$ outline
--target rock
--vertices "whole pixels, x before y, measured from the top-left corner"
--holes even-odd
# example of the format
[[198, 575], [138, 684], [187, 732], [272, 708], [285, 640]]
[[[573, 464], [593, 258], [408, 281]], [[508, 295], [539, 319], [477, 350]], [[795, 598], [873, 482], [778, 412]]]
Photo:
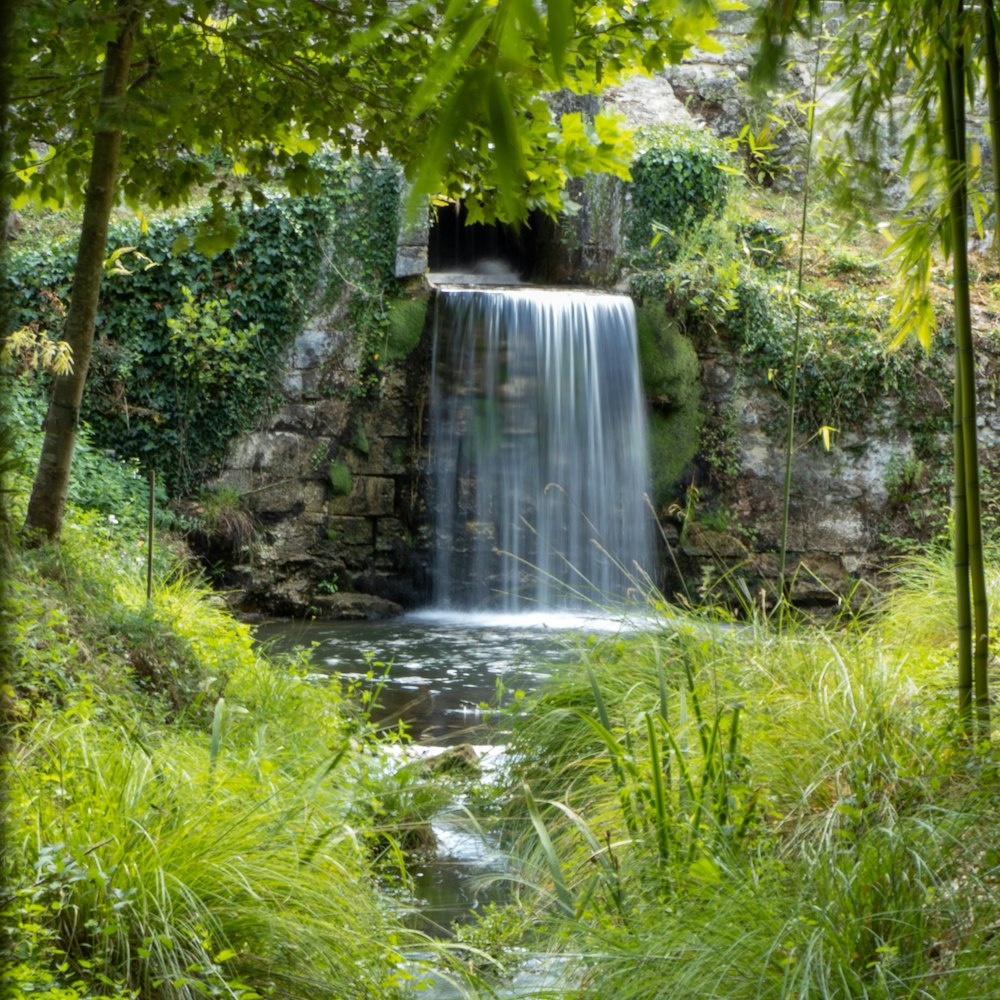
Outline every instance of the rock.
[[323, 595], [313, 594], [310, 604], [320, 618], [335, 620], [382, 620], [395, 617], [403, 613], [403, 608], [398, 604], [383, 598], [365, 594], [351, 593], [338, 593]]
[[746, 546], [735, 536], [728, 532], [711, 530], [695, 522], [690, 525], [683, 548], [685, 555], [701, 557], [712, 557], [728, 560], [744, 560], [750, 557]]
[[624, 116], [629, 128], [634, 128], [665, 123], [679, 123], [692, 124], [692, 118], [682, 103], [678, 100], [670, 83], [662, 74], [651, 78], [643, 77], [633, 77], [616, 86], [608, 88], [603, 95], [603, 103]]
[[461, 744], [446, 749], [436, 756], [428, 757], [426, 762], [429, 770], [438, 774], [474, 776], [481, 774], [481, 767], [478, 753], [471, 744]]

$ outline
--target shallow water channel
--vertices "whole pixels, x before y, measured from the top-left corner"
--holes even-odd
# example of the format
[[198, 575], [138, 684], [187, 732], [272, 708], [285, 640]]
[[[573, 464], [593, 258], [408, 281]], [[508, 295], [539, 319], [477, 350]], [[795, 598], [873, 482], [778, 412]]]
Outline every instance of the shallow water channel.
[[[589, 633], [620, 630], [622, 621], [557, 612], [517, 614], [474, 614], [428, 611], [379, 622], [268, 621], [255, 627], [257, 639], [280, 651], [312, 647], [311, 661], [316, 673], [336, 673], [365, 687], [382, 684], [372, 720], [392, 726], [402, 719], [418, 750], [471, 742], [479, 751], [486, 781], [502, 754], [507, 718], [494, 709], [509, 703], [515, 690], [531, 691], [550, 675], [553, 665], [571, 656], [574, 642]], [[480, 885], [505, 870], [505, 861], [493, 843], [465, 819], [459, 803], [435, 817], [432, 826], [438, 846], [437, 855], [411, 870], [419, 900], [418, 925], [430, 934], [446, 936], [452, 924], [469, 919], [478, 907], [503, 889], [481, 890]], [[533, 989], [551, 985], [552, 969], [534, 969], [528, 963], [512, 996], [530, 996]], [[462, 995], [442, 980], [420, 994], [428, 1000], [444, 1000]]]

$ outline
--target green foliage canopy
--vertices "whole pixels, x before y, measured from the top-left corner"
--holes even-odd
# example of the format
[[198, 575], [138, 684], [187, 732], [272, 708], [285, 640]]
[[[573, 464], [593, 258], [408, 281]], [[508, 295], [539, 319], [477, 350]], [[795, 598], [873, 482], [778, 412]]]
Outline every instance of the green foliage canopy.
[[[46, 202], [79, 201], [85, 210], [65, 337], [74, 355], [74, 372], [56, 377], [26, 528], [53, 538], [60, 532], [79, 413], [92, 350], [109, 219], [119, 193], [134, 207], [179, 204], [197, 188], [206, 186], [212, 207], [195, 247], [210, 255], [232, 245], [238, 232], [225, 202], [266, 201], [265, 184], [278, 181], [293, 193], [317, 189], [314, 153], [331, 146], [346, 155], [387, 151], [409, 170], [416, 199], [435, 192], [466, 197], [471, 221], [500, 214], [516, 222], [536, 206], [552, 213], [562, 206], [564, 180], [594, 169], [627, 174], [627, 150], [617, 121], [597, 116], [591, 133], [577, 114], [563, 115], [558, 125], [541, 93], [562, 86], [578, 93], [592, 92], [624, 75], [679, 60], [693, 42], [711, 47], [714, 0], [655, 0], [636, 6], [627, 0], [595, 7], [581, 0], [550, 0], [543, 18], [531, 0], [482, 0], [468, 4], [444, 3], [361, 4], [355, 0], [233, 0], [225, 4], [202, 0], [42, 0], [17, 6], [12, 61], [21, 88], [12, 95], [10, 142], [15, 173], [6, 177], [5, 193]], [[211, 169], [210, 153], [227, 157], [245, 183], [235, 191]]]
[[[317, 189], [313, 156], [322, 147], [373, 155], [385, 149], [404, 164], [421, 192], [481, 198], [484, 215], [518, 218], [534, 207], [557, 211], [566, 177], [595, 169], [627, 174], [628, 149], [617, 123], [599, 116], [592, 130], [572, 113], [558, 122], [540, 93], [564, 86], [578, 93], [591, 92], [638, 70], [656, 70], [681, 58], [692, 42], [709, 46], [714, 4], [706, 0], [654, 0], [643, 5], [553, 0], [544, 17], [530, 0], [372, 4], [346, 0], [231, 0], [225, 4], [199, 0], [35, 0], [18, 5], [13, 58], [15, 86], [10, 129], [15, 173], [9, 193], [50, 205], [79, 202], [87, 181], [94, 122], [122, 130], [119, 188], [126, 201], [138, 209], [180, 205], [195, 189], [206, 188], [216, 207], [199, 245], [208, 252], [231, 243], [236, 234], [223, 205], [231, 197], [265, 200], [267, 185], [277, 181], [294, 193]], [[136, 44], [125, 99], [101, 103], [100, 90], [105, 48], [131, 19]], [[221, 153], [245, 182], [234, 194], [213, 169]]]

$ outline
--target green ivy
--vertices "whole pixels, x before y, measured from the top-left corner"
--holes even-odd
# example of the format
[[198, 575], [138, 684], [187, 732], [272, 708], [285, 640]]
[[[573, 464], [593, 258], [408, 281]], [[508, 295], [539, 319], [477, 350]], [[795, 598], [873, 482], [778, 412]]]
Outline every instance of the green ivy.
[[648, 250], [656, 232], [662, 233], [657, 250], [669, 257], [676, 251], [677, 242], [689, 228], [706, 217], [720, 214], [725, 206], [727, 191], [727, 175], [722, 168], [728, 164], [729, 154], [724, 144], [705, 129], [682, 125], [663, 125], [639, 131], [636, 141], [640, 152], [632, 164], [631, 203], [627, 223], [628, 238], [633, 248], [641, 253]]
[[[938, 337], [930, 359], [920, 356], [915, 347], [887, 352], [884, 332], [887, 320], [887, 304], [861, 289], [819, 287], [806, 290], [803, 308], [797, 401], [797, 420], [800, 430], [811, 435], [823, 424], [843, 430], [869, 427], [887, 396], [896, 400], [896, 410], [916, 424], [923, 421], [916, 390], [920, 372], [946, 383], [948, 378], [946, 337]], [[728, 328], [742, 343], [743, 351], [755, 369], [781, 392], [786, 392], [790, 380], [795, 319], [792, 301], [767, 282], [743, 279], [737, 289], [737, 308], [729, 315]]]
[[353, 170], [338, 173], [326, 191], [330, 206], [331, 227], [327, 243], [333, 272], [340, 275], [350, 288], [349, 315], [356, 345], [360, 353], [356, 396], [371, 399], [377, 395], [383, 373], [389, 362], [390, 318], [389, 301], [399, 290], [394, 276], [397, 234], [400, 226], [400, 172], [396, 166], [365, 159], [353, 165]]
[[[158, 221], [143, 232], [136, 223], [118, 224], [109, 237], [109, 248], [134, 248], [144, 256], [123, 252], [109, 269], [103, 288], [83, 414], [98, 446], [157, 470], [173, 493], [193, 493], [221, 459], [231, 438], [253, 426], [277, 395], [278, 375], [285, 350], [299, 332], [314, 300], [322, 268], [326, 297], [337, 302], [347, 294], [362, 357], [362, 382], [369, 392], [379, 381], [386, 328], [385, 294], [393, 287], [400, 181], [398, 168], [367, 159], [349, 162], [329, 161], [324, 189], [317, 195], [273, 199], [261, 207], [242, 209], [230, 221], [242, 233], [232, 248], [210, 259], [194, 249], [203, 210]], [[58, 329], [73, 267], [73, 247], [67, 243], [44, 249], [30, 248], [12, 254], [6, 280], [15, 327], [34, 321], [41, 329]]]

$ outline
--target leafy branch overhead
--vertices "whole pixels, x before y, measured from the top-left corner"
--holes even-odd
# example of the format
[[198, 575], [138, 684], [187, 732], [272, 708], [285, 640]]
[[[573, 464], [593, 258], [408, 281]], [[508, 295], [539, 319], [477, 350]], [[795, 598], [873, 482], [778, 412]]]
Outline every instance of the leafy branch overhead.
[[[300, 0], [239, 0], [225, 4], [168, 0], [39, 0], [19, 6], [14, 58], [16, 84], [11, 125], [15, 172], [10, 189], [16, 200], [53, 205], [81, 202], [88, 178], [93, 123], [122, 130], [119, 185], [126, 203], [141, 211], [178, 205], [200, 188], [218, 205], [200, 250], [221, 249], [236, 236], [224, 206], [231, 197], [264, 201], [267, 186], [278, 182], [293, 193], [316, 192], [320, 181], [312, 159], [321, 148], [338, 148], [344, 155], [390, 153], [405, 165], [421, 194], [472, 195], [482, 200], [486, 217], [522, 218], [530, 209], [559, 210], [565, 178], [596, 169], [626, 175], [630, 152], [616, 123], [601, 117], [587, 130], [576, 115], [557, 119], [539, 93], [564, 87], [576, 93], [592, 92], [636, 71], [654, 71], [679, 60], [692, 43], [712, 48], [713, 5], [705, 0], [660, 0], [640, 5], [618, 2], [595, 6], [578, 0], [551, 2], [544, 17], [530, 0], [454, 3], [363, 4], [349, 0], [323, 4]], [[100, 103], [104, 46], [115, 39], [125, 18], [134, 19], [134, 47], [125, 95]], [[213, 169], [220, 156], [229, 158], [242, 186], [234, 193]]]

